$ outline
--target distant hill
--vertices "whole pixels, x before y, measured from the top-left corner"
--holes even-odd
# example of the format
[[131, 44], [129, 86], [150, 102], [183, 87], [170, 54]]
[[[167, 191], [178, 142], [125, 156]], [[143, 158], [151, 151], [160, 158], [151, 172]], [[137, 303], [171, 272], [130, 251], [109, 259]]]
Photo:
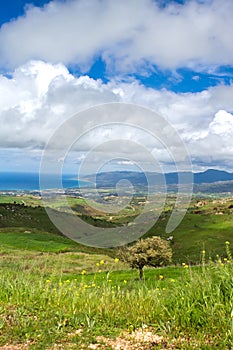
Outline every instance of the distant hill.
[[[178, 183], [179, 173], [175, 172], [162, 174], [153, 172], [146, 172], [146, 173], [130, 171], [114, 171], [110, 172], [102, 172], [98, 173], [95, 180], [95, 175], [89, 175], [84, 177], [85, 180], [96, 182], [97, 188], [114, 188], [119, 181], [124, 179], [129, 181], [133, 185], [137, 187], [143, 187], [147, 186], [148, 182], [152, 185], [162, 187], [166, 184], [169, 190], [174, 190]], [[193, 177], [193, 181], [195, 193], [196, 192], [200, 191], [205, 192], [233, 192], [233, 173], [229, 173], [229, 172], [211, 169], [208, 169], [207, 171], [195, 173], [182, 173], [182, 180], [184, 184], [190, 182], [190, 175], [194, 176]], [[187, 179], [185, 182], [185, 175], [187, 175]]]
[[233, 181], [233, 173], [228, 173], [230, 172], [216, 170], [212, 169], [208, 169], [207, 171], [198, 173], [194, 173], [194, 182], [195, 184], [206, 183], [212, 183], [220, 181]]

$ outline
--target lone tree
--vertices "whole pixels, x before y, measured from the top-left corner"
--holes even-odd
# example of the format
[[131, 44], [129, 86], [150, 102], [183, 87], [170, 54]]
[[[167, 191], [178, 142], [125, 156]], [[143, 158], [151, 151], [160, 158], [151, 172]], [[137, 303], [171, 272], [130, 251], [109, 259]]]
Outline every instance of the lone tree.
[[168, 242], [157, 236], [154, 236], [149, 238], [139, 240], [132, 246], [124, 248], [120, 250], [119, 255], [120, 259], [129, 264], [131, 268], [135, 268], [139, 270], [139, 277], [141, 281], [143, 277], [143, 270], [144, 266], [158, 267], [168, 265], [172, 260], [172, 250]]

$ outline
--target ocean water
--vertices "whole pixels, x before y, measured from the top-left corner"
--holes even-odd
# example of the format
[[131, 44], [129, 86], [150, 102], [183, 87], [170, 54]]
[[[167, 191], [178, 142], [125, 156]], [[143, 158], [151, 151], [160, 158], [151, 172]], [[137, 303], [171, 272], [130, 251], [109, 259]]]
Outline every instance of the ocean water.
[[[24, 173], [0, 172], [0, 190], [2, 191], [19, 190], [17, 191], [23, 190], [27, 191], [40, 190], [39, 173]], [[68, 175], [66, 174], [62, 176], [63, 188], [67, 189], [68, 188], [86, 187], [90, 186], [90, 183], [84, 181], [80, 181], [74, 177], [76, 176], [72, 174]], [[53, 189], [58, 187], [54, 184], [57, 184], [57, 177], [49, 173], [46, 177], [46, 186], [44, 186], [44, 189]]]

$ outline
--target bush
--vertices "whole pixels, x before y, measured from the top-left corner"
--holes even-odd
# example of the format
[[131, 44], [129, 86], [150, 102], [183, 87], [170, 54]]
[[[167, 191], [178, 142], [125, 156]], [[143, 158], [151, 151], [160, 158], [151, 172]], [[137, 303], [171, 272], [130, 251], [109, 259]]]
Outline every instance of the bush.
[[168, 242], [157, 236], [139, 240], [132, 246], [124, 248], [120, 250], [119, 255], [120, 259], [129, 264], [131, 268], [135, 268], [139, 270], [139, 276], [141, 280], [143, 277], [143, 270], [144, 266], [159, 267], [164, 266], [171, 263], [172, 257], [172, 250]]

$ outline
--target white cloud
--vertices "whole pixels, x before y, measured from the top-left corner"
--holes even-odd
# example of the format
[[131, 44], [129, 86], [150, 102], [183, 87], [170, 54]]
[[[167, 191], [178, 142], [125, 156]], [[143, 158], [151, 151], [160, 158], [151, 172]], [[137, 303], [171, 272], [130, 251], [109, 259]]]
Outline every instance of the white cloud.
[[41, 8], [29, 6], [24, 16], [3, 25], [0, 30], [0, 62], [2, 66], [16, 67], [32, 59], [39, 59], [55, 63], [78, 64], [85, 70], [90, 66], [95, 56], [101, 55], [111, 69], [133, 71], [145, 68], [147, 72], [151, 64], [156, 64], [161, 67], [175, 69], [182, 66], [199, 67], [214, 65], [232, 64], [233, 50], [232, 40], [233, 34], [232, 18], [233, 4], [231, 0], [188, 1], [183, 5], [172, 3], [164, 8], [160, 8], [154, 0], [120, 0], [116, 1], [108, 0], [69, 0], [64, 2], [53, 1]]
[[212, 122], [211, 122], [209, 126], [209, 130], [214, 134], [219, 135], [225, 137], [229, 135], [231, 138], [233, 134], [233, 115], [223, 110], [221, 110], [216, 113], [214, 118]]
[[117, 164], [122, 165], [133, 165], [136, 163], [134, 161], [128, 160], [121, 160], [117, 162]]
[[[60, 125], [72, 115], [89, 107], [108, 102], [123, 102], [135, 104], [150, 108], [161, 115], [174, 126], [185, 143], [194, 161], [198, 163], [205, 161], [214, 164], [222, 164], [226, 166], [233, 163], [233, 147], [232, 143], [233, 131], [233, 115], [229, 112], [233, 111], [233, 86], [218, 86], [199, 93], [176, 93], [165, 90], [160, 91], [145, 87], [136, 82], [128, 83], [112, 82], [105, 84], [99, 80], [95, 80], [85, 76], [76, 78], [70, 74], [62, 64], [54, 65], [38, 61], [33, 61], [16, 69], [12, 78], [0, 77], [0, 90], [3, 97], [0, 102], [0, 148], [25, 149], [39, 150], [43, 149], [49, 138]], [[101, 127], [89, 133], [79, 141], [78, 149], [82, 154], [96, 145], [109, 141], [119, 139], [134, 141], [147, 147], [159, 160], [168, 161], [167, 155], [163, 148], [153, 138], [137, 129], [120, 126], [114, 128], [110, 127]], [[131, 148], [125, 149], [126, 159], [130, 161]], [[69, 135], [62, 135], [60, 143], [69, 141]], [[139, 160], [143, 161], [144, 154], [142, 152], [137, 154]], [[125, 121], [130, 120], [130, 116], [125, 115]], [[119, 147], [119, 151], [125, 151]]]
[[84, 76], [76, 79], [68, 73], [67, 69], [62, 65], [54, 65], [38, 61], [33, 61], [16, 69], [11, 80], [0, 75], [0, 89], [2, 98], [0, 102], [0, 147], [22, 147], [43, 148], [49, 137], [56, 128], [67, 118], [79, 111], [93, 105], [113, 101], [117, 101], [117, 97], [99, 81], [94, 80]]

